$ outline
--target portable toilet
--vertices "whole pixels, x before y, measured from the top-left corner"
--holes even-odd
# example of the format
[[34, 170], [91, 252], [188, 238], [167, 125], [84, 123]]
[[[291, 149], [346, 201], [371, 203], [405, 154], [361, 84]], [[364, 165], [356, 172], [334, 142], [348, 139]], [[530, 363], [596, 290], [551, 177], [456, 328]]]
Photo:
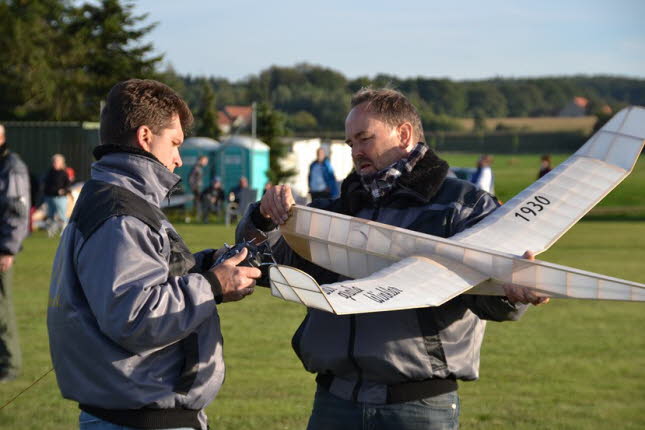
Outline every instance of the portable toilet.
[[215, 168], [222, 180], [223, 187], [227, 192], [239, 184], [239, 180], [241, 176], [245, 176], [249, 182], [249, 187], [257, 191], [257, 195], [261, 196], [265, 185], [268, 181], [266, 173], [269, 169], [269, 147], [264, 143], [257, 139], [247, 136], [232, 136], [222, 142], [218, 155], [218, 163]]
[[191, 137], [184, 140], [180, 148], [180, 154], [183, 165], [174, 172], [181, 176], [183, 189], [186, 193], [190, 193], [189, 182], [188, 182], [190, 173], [200, 156], [204, 155], [208, 157], [209, 161], [208, 165], [204, 169], [203, 182], [200, 188], [203, 190], [209, 185], [214, 177], [219, 175], [216, 169], [217, 164], [218, 152], [221, 145], [218, 141], [207, 137]]

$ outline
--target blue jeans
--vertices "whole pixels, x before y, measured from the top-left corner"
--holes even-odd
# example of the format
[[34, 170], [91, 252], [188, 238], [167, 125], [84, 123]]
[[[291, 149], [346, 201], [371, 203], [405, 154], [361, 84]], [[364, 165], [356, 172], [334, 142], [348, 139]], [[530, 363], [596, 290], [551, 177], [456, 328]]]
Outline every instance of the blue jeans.
[[317, 387], [312, 413], [306, 430], [387, 430], [391, 429], [404, 430], [456, 430], [459, 426], [459, 397], [456, 391], [420, 400], [394, 404], [384, 404], [356, 403], [336, 397], [330, 393], [325, 388]]
[[62, 196], [49, 196], [45, 197], [45, 201], [47, 204], [47, 217], [52, 220], [57, 215], [62, 222], [67, 222], [67, 211], [68, 199], [66, 195]]
[[[135, 428], [117, 425], [101, 419], [90, 414], [82, 410], [79, 417], [79, 429], [82, 430], [139, 430]], [[168, 429], [166, 430], [193, 430], [192, 428], [184, 427], [180, 428]]]

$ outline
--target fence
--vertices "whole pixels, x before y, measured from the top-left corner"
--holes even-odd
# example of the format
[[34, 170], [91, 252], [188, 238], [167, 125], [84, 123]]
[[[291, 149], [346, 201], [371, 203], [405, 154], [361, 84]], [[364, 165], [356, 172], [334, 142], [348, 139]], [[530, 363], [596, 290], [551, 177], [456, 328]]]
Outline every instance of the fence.
[[93, 148], [99, 144], [98, 123], [66, 122], [27, 122], [9, 121], [1, 123], [6, 127], [6, 141], [12, 151], [19, 154], [29, 168], [31, 173], [37, 177], [44, 175], [51, 165], [51, 155], [58, 153], [64, 155], [68, 166], [72, 167], [75, 171], [77, 180], [84, 181], [89, 179], [91, 164], [94, 160], [92, 153]]

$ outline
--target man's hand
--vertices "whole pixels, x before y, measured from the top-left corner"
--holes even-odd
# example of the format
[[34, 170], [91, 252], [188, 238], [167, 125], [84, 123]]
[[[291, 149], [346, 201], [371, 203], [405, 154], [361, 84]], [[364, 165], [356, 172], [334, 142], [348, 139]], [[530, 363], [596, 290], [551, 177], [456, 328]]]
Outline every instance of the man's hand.
[[[510, 284], [504, 284], [503, 287], [505, 294], [509, 301], [514, 304], [517, 303], [527, 304], [529, 303], [535, 305], [545, 304], [549, 302], [550, 298], [546, 297], [540, 297], [530, 290], [530, 289]], [[535, 254], [531, 251], [527, 251], [523, 254], [522, 258], [532, 261], [535, 260]]]
[[246, 258], [248, 251], [245, 247], [240, 253], [228, 259], [210, 270], [218, 277], [222, 290], [222, 302], [237, 301], [253, 293], [256, 279], [261, 277], [261, 270], [252, 267], [236, 266]]
[[277, 185], [269, 188], [262, 198], [260, 206], [260, 213], [266, 218], [271, 218], [274, 224], [279, 225], [284, 224], [288, 218], [290, 209], [295, 203], [291, 190], [289, 185]]
[[4, 254], [0, 256], [0, 272], [6, 272], [12, 267], [14, 260], [14, 255]]

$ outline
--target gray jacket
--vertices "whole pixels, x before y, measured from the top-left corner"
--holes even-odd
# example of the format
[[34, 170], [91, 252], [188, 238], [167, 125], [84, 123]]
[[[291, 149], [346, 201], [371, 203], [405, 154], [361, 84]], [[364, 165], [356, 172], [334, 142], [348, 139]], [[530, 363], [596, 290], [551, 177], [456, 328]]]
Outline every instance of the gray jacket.
[[[293, 337], [293, 347], [307, 371], [334, 376], [330, 391], [339, 397], [356, 401], [382, 403], [386, 401], [387, 385], [391, 385], [434, 378], [455, 378], [469, 381], [478, 378], [479, 360], [486, 320], [513, 320], [518, 318], [526, 306], [515, 306], [502, 297], [461, 295], [441, 306], [389, 312], [342, 316], [311, 309]], [[446, 177], [448, 165], [429, 150], [411, 173], [403, 175], [390, 193], [375, 203], [361, 185], [358, 175], [353, 173], [342, 183], [341, 198], [332, 200], [317, 200], [312, 204], [316, 207], [443, 237], [449, 237], [475, 224], [498, 207], [497, 201], [489, 194], [475, 188], [471, 183]], [[339, 276], [304, 260], [292, 251], [274, 229], [270, 234], [274, 253], [279, 262], [299, 267], [316, 278], [319, 283], [336, 282]], [[257, 205], [250, 209], [238, 227], [237, 239], [254, 237], [258, 229], [269, 230], [273, 227], [257, 213]]]
[[[154, 223], [99, 203], [96, 213], [107, 210], [119, 212], [88, 228], [95, 213], [75, 214], [85, 198], [89, 198], [91, 184], [110, 188], [115, 194], [125, 193], [158, 209], [160, 203], [179, 182], [179, 178], [157, 161], [142, 155], [116, 152], [105, 155], [92, 166], [91, 181], [84, 187], [71, 220], [64, 232], [54, 260], [47, 318], [52, 359], [62, 396], [83, 404], [105, 409], [178, 408], [201, 410], [213, 400], [221, 387], [225, 372], [222, 351], [222, 337], [212, 286], [202, 274], [186, 271], [202, 272], [208, 269], [212, 260], [212, 249], [185, 258], [186, 248], [171, 224], [164, 217], [156, 228]], [[202, 428], [206, 429], [206, 418], [202, 411], [199, 415]]]
[[3, 144], [0, 148], [0, 254], [6, 254], [15, 255], [20, 251], [22, 242], [28, 234], [30, 199], [30, 187], [28, 169], [24, 163], [17, 154], [11, 153]]

